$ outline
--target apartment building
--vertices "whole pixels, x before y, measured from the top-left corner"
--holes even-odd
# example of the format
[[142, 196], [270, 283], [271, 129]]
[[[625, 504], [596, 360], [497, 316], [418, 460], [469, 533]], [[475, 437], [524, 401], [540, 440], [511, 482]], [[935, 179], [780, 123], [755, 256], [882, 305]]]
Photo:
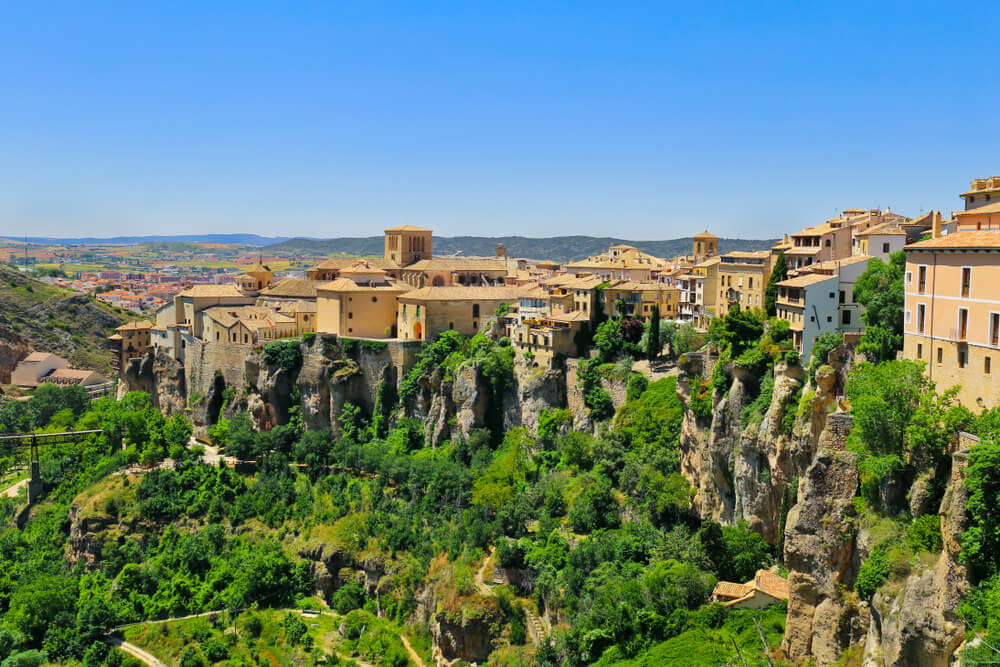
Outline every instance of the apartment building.
[[768, 251], [758, 251], [754, 252], [731, 252], [721, 256], [718, 265], [718, 316], [725, 316], [733, 306], [739, 306], [743, 311], [755, 308], [763, 308], [766, 285], [769, 278], [772, 265], [772, 254]]
[[492, 317], [495, 310], [502, 304], [519, 303], [520, 298], [527, 290], [521, 287], [490, 286], [486, 287], [426, 287], [408, 292], [398, 297], [397, 325], [399, 337], [410, 340], [433, 340], [441, 333], [448, 330], [454, 330], [464, 335], [472, 335], [478, 332], [483, 321]]
[[567, 272], [577, 274], [589, 273], [607, 280], [621, 280], [644, 281], [655, 280], [659, 273], [670, 269], [670, 264], [664, 259], [652, 256], [630, 245], [620, 244], [609, 248], [605, 253], [588, 257], [587, 259], [566, 264]]
[[789, 322], [795, 349], [805, 358], [810, 357], [814, 340], [824, 332], [831, 331], [854, 332], [863, 330], [863, 307], [854, 300], [853, 292], [857, 280], [867, 267], [868, 257], [854, 256], [845, 259], [823, 262], [813, 265], [809, 269], [778, 283], [777, 316]]
[[[991, 408], [1000, 403], [1000, 393], [994, 380], [992, 364], [1000, 359], [1000, 229], [970, 230], [961, 229], [956, 232], [906, 246], [907, 262], [904, 280], [905, 298], [904, 325], [904, 358], [925, 361], [929, 377], [942, 389], [957, 385], [961, 387], [958, 400], [969, 409]], [[992, 205], [984, 202], [976, 208], [988, 219]], [[986, 192], [975, 189], [962, 197], [985, 197]]]

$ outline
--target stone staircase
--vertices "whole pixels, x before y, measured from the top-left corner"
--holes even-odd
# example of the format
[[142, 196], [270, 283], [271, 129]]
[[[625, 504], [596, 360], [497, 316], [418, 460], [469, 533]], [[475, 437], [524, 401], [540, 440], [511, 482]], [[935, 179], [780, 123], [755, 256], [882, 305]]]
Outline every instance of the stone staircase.
[[544, 623], [531, 609], [524, 607], [525, 615], [526, 613], [527, 628], [532, 641], [536, 645], [541, 644], [547, 637], [548, 633]]

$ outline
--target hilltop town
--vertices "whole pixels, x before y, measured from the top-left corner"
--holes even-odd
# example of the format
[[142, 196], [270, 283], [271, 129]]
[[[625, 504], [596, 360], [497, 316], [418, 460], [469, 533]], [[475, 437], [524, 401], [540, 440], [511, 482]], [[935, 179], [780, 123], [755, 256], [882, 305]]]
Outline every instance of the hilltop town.
[[[706, 331], [712, 321], [736, 310], [764, 309], [789, 325], [795, 350], [807, 359], [818, 336], [837, 331], [857, 341], [865, 330], [864, 306], [855, 300], [855, 285], [872, 258], [888, 264], [893, 253], [906, 250], [905, 357], [928, 361], [928, 373], [945, 385], [962, 384], [959, 399], [966, 405], [993, 407], [999, 398], [991, 386], [991, 348], [996, 348], [1000, 327], [989, 290], [991, 266], [988, 251], [1000, 233], [1000, 185], [1000, 178], [974, 179], [969, 190], [961, 194], [966, 206], [946, 218], [938, 210], [913, 218], [888, 210], [848, 208], [836, 217], [785, 235], [768, 250], [719, 253], [718, 238], [708, 231], [694, 236], [689, 254], [668, 258], [654, 257], [630, 245], [613, 245], [600, 254], [567, 263], [511, 257], [499, 242], [492, 257], [435, 257], [432, 230], [406, 225], [385, 230], [382, 258], [331, 258], [308, 267], [304, 277], [281, 278], [262, 258], [222, 284], [195, 284], [156, 302], [155, 319], [126, 324], [110, 338], [122, 371], [150, 349], [159, 349], [182, 363], [191, 348], [231, 347], [248, 351], [274, 341], [317, 334], [403, 345], [432, 341], [445, 331], [474, 335], [496, 314], [519, 358], [544, 367], [588, 355], [597, 325], [608, 318], [623, 317], [649, 323], [654, 317]], [[976, 299], [963, 305], [974, 284]]]

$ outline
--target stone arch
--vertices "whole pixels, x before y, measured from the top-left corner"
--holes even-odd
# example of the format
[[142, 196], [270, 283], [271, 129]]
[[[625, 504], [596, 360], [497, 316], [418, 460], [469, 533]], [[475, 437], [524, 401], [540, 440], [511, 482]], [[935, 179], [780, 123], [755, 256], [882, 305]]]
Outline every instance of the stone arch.
[[432, 286], [437, 287], [444, 286], [444, 280], [442, 276], [438, 275], [433, 278], [432, 282]]

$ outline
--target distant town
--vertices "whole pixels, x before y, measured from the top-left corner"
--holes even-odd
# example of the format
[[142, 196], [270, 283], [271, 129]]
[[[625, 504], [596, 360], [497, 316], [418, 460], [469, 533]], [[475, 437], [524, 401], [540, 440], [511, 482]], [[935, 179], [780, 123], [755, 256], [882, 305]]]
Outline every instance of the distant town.
[[[765, 309], [769, 284], [775, 292], [768, 310], [789, 324], [797, 353], [808, 356], [817, 337], [831, 330], [858, 337], [864, 331], [863, 306], [854, 300], [854, 286], [872, 258], [888, 263], [892, 254], [906, 250], [904, 357], [926, 361], [928, 372], [941, 386], [962, 385], [960, 400], [966, 405], [994, 406], [999, 394], [991, 388], [993, 350], [1000, 348], [1000, 295], [992, 292], [1000, 267], [1000, 176], [973, 180], [969, 190], [960, 194], [965, 208], [946, 216], [935, 210], [914, 218], [890, 210], [849, 208], [837, 216], [783, 236], [767, 250], [719, 252], [719, 238], [707, 230], [693, 237], [688, 254], [657, 258], [631, 245], [619, 244], [584, 259], [564, 263], [511, 256], [500, 242], [490, 257], [435, 256], [433, 230], [407, 225], [384, 229], [384, 251], [381, 257], [342, 256], [324, 259], [266, 256], [247, 247], [205, 244], [180, 249], [166, 243], [131, 246], [67, 247], [35, 246], [23, 253], [14, 242], [4, 246], [0, 259], [41, 270], [43, 280], [73, 290], [94, 294], [102, 302], [149, 317], [120, 327], [111, 340], [119, 371], [151, 349], [158, 349], [182, 362], [190, 346], [258, 347], [277, 340], [321, 333], [346, 338], [407, 342], [430, 341], [449, 329], [472, 336], [496, 315], [520, 358], [547, 368], [562, 359], [587, 354], [587, 343], [600, 320], [612, 317], [671, 320], [701, 330], [733, 309]], [[101, 268], [108, 263], [135, 269]]]

